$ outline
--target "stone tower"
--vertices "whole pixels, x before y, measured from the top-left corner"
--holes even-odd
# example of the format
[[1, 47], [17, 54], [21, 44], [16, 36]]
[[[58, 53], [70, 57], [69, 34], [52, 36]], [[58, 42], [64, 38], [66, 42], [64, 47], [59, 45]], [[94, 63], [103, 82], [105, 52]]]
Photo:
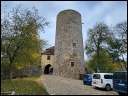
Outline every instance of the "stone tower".
[[74, 10], [65, 10], [63, 11], [62, 11], [57, 15], [56, 30], [55, 51], [54, 58], [53, 74], [54, 73], [56, 75], [66, 77], [68, 78], [79, 79], [79, 74], [83, 74], [85, 73], [84, 60], [83, 40], [82, 33], [82, 29], [81, 14], [78, 12]]

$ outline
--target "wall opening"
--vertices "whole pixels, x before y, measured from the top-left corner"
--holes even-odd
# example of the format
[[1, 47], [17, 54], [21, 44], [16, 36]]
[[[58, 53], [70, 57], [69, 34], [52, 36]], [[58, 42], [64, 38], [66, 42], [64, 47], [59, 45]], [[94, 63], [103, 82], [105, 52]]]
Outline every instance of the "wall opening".
[[71, 62], [71, 67], [74, 67], [74, 62]]
[[48, 60], [50, 60], [50, 56], [48, 54], [47, 59]]
[[49, 70], [51, 66], [49, 63], [48, 65], [46, 65], [44, 70], [44, 74], [50, 74], [50, 70]]
[[53, 68], [52, 68], [49, 70], [51, 75], [53, 72]]
[[73, 47], [76, 48], [76, 43], [73, 43]]

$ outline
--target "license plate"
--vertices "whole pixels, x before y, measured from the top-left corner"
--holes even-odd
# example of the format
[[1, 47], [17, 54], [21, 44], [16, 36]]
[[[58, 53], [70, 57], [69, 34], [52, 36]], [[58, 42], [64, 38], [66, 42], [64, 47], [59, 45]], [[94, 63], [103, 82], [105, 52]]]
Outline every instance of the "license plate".
[[95, 84], [96, 84], [96, 82], [92, 82]]

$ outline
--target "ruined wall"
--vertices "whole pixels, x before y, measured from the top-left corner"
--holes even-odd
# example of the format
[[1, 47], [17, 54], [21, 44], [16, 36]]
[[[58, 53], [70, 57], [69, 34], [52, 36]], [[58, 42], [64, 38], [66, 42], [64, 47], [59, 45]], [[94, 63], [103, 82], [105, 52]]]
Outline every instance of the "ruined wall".
[[[66, 77], [70, 78], [79, 79], [79, 74], [83, 74], [85, 73], [84, 64], [84, 55], [83, 44], [82, 29], [81, 14], [74, 10], [63, 10], [65, 11], [61, 11], [57, 16], [56, 27], [56, 32], [55, 49], [54, 64], [53, 71], [55, 75], [63, 76]], [[71, 62], [74, 62], [74, 67], [73, 64], [71, 66]]]

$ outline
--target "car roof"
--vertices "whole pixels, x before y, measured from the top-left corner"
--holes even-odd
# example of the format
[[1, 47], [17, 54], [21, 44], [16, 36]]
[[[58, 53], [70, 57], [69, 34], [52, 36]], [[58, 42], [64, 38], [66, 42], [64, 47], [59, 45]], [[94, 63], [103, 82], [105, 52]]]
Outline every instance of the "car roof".
[[112, 74], [113, 76], [113, 73], [92, 73], [95, 74]]
[[125, 70], [123, 71], [114, 71], [117, 72], [128, 72]]
[[85, 74], [88, 75], [93, 75], [91, 74]]
[[84, 74], [87, 75], [93, 75], [91, 74]]

